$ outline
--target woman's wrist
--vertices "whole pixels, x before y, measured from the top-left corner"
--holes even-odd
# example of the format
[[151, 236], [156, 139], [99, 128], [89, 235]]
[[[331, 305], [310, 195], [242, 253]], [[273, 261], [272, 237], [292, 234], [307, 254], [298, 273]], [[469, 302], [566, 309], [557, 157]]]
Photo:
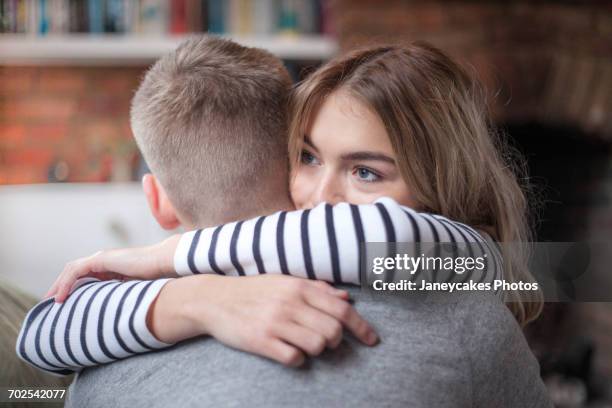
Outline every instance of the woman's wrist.
[[156, 268], [159, 277], [178, 277], [174, 264], [174, 257], [177, 247], [182, 235], [180, 234], [174, 234], [161, 242], [152, 246], [154, 257], [156, 260]]
[[205, 326], [202, 322], [201, 300], [207, 296], [203, 291], [206, 276], [197, 275], [173, 279], [164, 285], [157, 297], [151, 304], [147, 316], [147, 325], [150, 332], [160, 341], [171, 344], [202, 335], [208, 334]]

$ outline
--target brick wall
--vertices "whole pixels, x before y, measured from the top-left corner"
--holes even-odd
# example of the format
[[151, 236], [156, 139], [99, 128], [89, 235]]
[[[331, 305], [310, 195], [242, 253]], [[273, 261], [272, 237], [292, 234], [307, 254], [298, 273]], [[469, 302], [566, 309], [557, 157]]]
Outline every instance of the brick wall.
[[70, 181], [105, 181], [126, 178], [125, 172], [117, 171], [137, 159], [137, 154], [129, 126], [129, 102], [144, 68], [56, 67], [0, 67], [0, 184], [31, 183], [47, 182], [49, 176]]
[[[500, 122], [524, 122], [535, 121], [557, 125], [571, 124], [595, 136], [612, 140], [612, 7], [600, 1], [591, 6], [586, 2], [524, 2], [421, 1], [386, 0], [383, 7], [378, 0], [334, 0], [332, 13], [342, 49], [375, 42], [426, 40], [444, 49], [469, 66], [484, 82], [492, 96], [494, 117]], [[125, 161], [133, 160], [136, 154], [127, 121], [129, 100], [143, 68], [93, 67], [0, 67], [0, 184], [46, 182], [53, 173], [63, 178], [68, 168], [67, 181], [100, 181], [126, 178], [125, 171], [112, 171], [126, 168]]]

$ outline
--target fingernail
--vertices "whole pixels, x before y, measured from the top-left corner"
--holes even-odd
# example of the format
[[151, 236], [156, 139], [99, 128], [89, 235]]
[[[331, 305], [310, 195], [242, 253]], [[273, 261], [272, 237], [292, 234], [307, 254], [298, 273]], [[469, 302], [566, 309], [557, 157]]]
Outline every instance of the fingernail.
[[368, 343], [368, 344], [373, 345], [375, 345], [378, 341], [379, 339], [377, 334], [372, 330], [371, 329], [367, 337]]
[[330, 294], [337, 296], [343, 296], [343, 295], [345, 291], [344, 291], [340, 289], [334, 288], [330, 288]]

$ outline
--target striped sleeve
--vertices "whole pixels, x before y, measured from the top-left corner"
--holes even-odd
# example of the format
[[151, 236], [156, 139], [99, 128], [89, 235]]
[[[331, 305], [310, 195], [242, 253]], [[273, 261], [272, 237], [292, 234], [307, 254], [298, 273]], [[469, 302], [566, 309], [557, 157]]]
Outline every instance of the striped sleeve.
[[161, 289], [171, 279], [163, 279], [152, 281], [135, 281], [121, 282], [116, 280], [102, 281], [92, 278], [84, 278], [77, 281], [70, 295], [64, 303], [55, 303], [53, 298], [42, 300], [29, 311], [24, 320], [16, 344], [16, 353], [24, 361], [37, 368], [59, 376], [72, 374], [85, 367], [103, 364], [128, 357], [132, 355], [166, 347], [172, 345], [157, 340], [146, 325], [146, 318], [149, 307]]
[[267, 273], [280, 273], [338, 283], [360, 284], [359, 264], [364, 242], [414, 242], [418, 254], [420, 243], [472, 243], [466, 247], [475, 256], [486, 255], [485, 267], [480, 276], [455, 274], [449, 279], [463, 281], [470, 279], [480, 282], [491, 282], [502, 277], [501, 256], [494, 246], [481, 233], [466, 225], [438, 215], [419, 212], [400, 205], [392, 199], [384, 197], [371, 204], [357, 205], [342, 203], [334, 205], [323, 203], [312, 209], [278, 212], [271, 215], [188, 232], [181, 237], [174, 256], [175, 271], [180, 275], [207, 273], [234, 275], [251, 275]]

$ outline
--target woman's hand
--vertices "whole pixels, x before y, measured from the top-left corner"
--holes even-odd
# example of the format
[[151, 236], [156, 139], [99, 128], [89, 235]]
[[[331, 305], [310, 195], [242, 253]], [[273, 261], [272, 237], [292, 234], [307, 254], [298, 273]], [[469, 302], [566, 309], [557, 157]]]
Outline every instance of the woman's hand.
[[160, 243], [143, 247], [100, 251], [92, 255], [69, 262], [44, 297], [55, 296], [55, 301], [59, 303], [64, 302], [68, 296], [73, 285], [79, 278], [90, 276], [103, 280], [114, 279], [126, 280], [135, 279], [152, 280], [167, 277], [176, 277], [177, 275], [174, 270], [173, 259], [174, 253], [181, 235], [174, 235]]
[[210, 335], [229, 346], [269, 358], [289, 366], [300, 366], [304, 360], [305, 355], [317, 356], [326, 348], [335, 348], [342, 339], [344, 327], [364, 344], [372, 346], [378, 341], [377, 335], [371, 327], [356, 311], [348, 301], [348, 293], [324, 282], [280, 275], [263, 275], [244, 277], [234, 277], [211, 275], [196, 275], [176, 279], [166, 284], [149, 310], [148, 325], [153, 334], [163, 342], [173, 343], [202, 334]]

